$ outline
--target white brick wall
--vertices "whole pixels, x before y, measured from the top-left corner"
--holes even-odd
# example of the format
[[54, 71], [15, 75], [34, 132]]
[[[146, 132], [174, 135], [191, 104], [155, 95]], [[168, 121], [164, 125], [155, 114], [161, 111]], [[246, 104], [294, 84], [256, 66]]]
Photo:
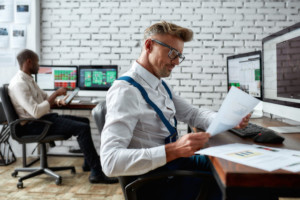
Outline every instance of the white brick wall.
[[[190, 28], [194, 31], [194, 41], [185, 44], [184, 52], [187, 59], [175, 69], [168, 82], [173, 86], [176, 92], [198, 107], [205, 107], [217, 110], [226, 94], [226, 57], [233, 54], [261, 50], [261, 39], [275, 32], [300, 21], [300, 0], [254, 0], [250, 1], [246, 0], [233, 1], [229, 0], [184, 0], [164, 0], [160, 1], [136, 0], [87, 0], [83, 1], [73, 0], [66, 1], [56, 0], [42, 0], [41, 5], [41, 64], [115, 64], [119, 65], [120, 74], [129, 69], [130, 65], [140, 54], [142, 33], [146, 27], [160, 20], [166, 20]], [[186, 126], [179, 125], [180, 132], [184, 134]], [[94, 142], [99, 145], [99, 138]]]

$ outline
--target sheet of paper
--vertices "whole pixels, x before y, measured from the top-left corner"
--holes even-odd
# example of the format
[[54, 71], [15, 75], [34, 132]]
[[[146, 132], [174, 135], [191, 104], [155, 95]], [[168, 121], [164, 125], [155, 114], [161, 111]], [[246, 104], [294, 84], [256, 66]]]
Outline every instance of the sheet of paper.
[[215, 119], [212, 122], [206, 131], [207, 132], [211, 134], [212, 136], [220, 133], [230, 129], [234, 127], [240, 123], [243, 117], [250, 113], [253, 109], [260, 101], [239, 89], [235, 87], [231, 87], [231, 88], [225, 99], [222, 104]]
[[[213, 156], [225, 159], [230, 161], [260, 169], [268, 171], [272, 171], [300, 162], [300, 159], [293, 156], [289, 150], [283, 149], [272, 148], [263, 146], [253, 145], [241, 144], [235, 143], [237, 144], [228, 144], [214, 147], [206, 148], [195, 153], [197, 154], [201, 154]], [[298, 152], [297, 150], [293, 152]]]
[[11, 48], [25, 48], [26, 46], [27, 30], [25, 25], [14, 25], [12, 29]]
[[287, 171], [294, 172], [300, 172], [300, 162], [296, 163], [294, 163], [282, 168], [283, 169]]
[[10, 33], [9, 29], [9, 25], [4, 24], [0, 24], [0, 48], [8, 48], [9, 46], [9, 33]]
[[31, 5], [31, 1], [29, 0], [15, 0], [15, 22], [18, 23], [22, 23], [29, 24], [30, 22]]
[[[273, 148], [264, 147], [264, 149], [271, 149], [277, 151], [279, 151], [284, 154], [292, 157], [293, 159], [294, 157], [295, 162], [284, 167], [282, 167], [282, 169], [293, 172], [299, 172], [300, 170], [300, 151], [287, 149]], [[258, 145], [253, 145], [256, 146], [260, 146]], [[263, 147], [262, 145], [261, 147]]]
[[9, 22], [13, 21], [13, 1], [11, 0], [0, 0], [0, 22]]

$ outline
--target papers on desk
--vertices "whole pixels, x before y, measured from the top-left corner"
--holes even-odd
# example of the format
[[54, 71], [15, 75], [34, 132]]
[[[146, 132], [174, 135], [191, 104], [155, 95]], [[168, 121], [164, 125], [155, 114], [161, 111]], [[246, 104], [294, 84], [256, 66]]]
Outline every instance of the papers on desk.
[[240, 144], [237, 143], [233, 144], [229, 144], [213, 147], [206, 148], [196, 152], [195, 154], [200, 154], [212, 156], [222, 158], [230, 161], [264, 170], [269, 171], [277, 170], [281, 168], [288, 171], [295, 172], [300, 171], [300, 151], [284, 149], [275, 148], [257, 145]]
[[236, 126], [240, 123], [243, 117], [250, 113], [253, 109], [260, 101], [257, 99], [239, 89], [235, 87], [231, 87], [231, 88], [225, 99], [222, 104], [215, 119], [212, 122], [206, 131], [207, 132], [211, 134], [212, 136], [220, 133], [235, 127]]

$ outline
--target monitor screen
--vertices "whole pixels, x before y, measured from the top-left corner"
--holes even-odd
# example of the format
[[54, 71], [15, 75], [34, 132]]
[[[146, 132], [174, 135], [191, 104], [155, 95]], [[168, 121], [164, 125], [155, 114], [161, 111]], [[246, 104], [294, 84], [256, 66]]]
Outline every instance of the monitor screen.
[[261, 67], [261, 51], [252, 52], [241, 54], [239, 54], [227, 57], [227, 76], [228, 90], [233, 86], [239, 88], [245, 92], [259, 99], [262, 99], [261, 72], [262, 68]]
[[95, 66], [97, 65], [93, 65], [89, 66], [79, 66], [79, 88], [83, 90], [108, 90], [113, 83], [117, 78], [118, 67], [115, 65], [101, 65]]
[[61, 87], [65, 87], [71, 90], [77, 87], [77, 66], [57, 66], [45, 65], [41, 65], [39, 69], [38, 73], [36, 76], [36, 81], [40, 88], [46, 90], [55, 90]]
[[296, 107], [300, 108], [300, 22], [294, 25], [276, 33], [269, 36], [263, 39], [263, 71], [264, 93], [264, 101], [288, 106]]

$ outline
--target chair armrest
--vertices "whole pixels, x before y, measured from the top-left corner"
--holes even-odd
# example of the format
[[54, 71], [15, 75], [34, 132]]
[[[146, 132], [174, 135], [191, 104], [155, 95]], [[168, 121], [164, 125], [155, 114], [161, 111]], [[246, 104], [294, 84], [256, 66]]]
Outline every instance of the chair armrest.
[[145, 175], [139, 176], [137, 179], [130, 183], [126, 185], [125, 190], [127, 195], [134, 196], [133, 199], [137, 198], [136, 197], [135, 194], [130, 194], [134, 191], [141, 187], [145, 184], [151, 181], [160, 179], [168, 177], [178, 176], [195, 177], [201, 178], [208, 182], [209, 183], [214, 180], [211, 172], [202, 171], [198, 171], [178, 170], [174, 170], [172, 171], [167, 171], [159, 172], [149, 173]]
[[[32, 118], [27, 118], [25, 119], [18, 119], [14, 121], [9, 124], [11, 132], [12, 138], [16, 140], [21, 143], [39, 142], [40, 141], [46, 136], [49, 129], [52, 124], [52, 122], [45, 120], [36, 119]], [[20, 137], [17, 135], [16, 126], [22, 122], [24, 121], [31, 122], [35, 122], [42, 123], [44, 124], [44, 128], [42, 132], [34, 137], [26, 138]]]

